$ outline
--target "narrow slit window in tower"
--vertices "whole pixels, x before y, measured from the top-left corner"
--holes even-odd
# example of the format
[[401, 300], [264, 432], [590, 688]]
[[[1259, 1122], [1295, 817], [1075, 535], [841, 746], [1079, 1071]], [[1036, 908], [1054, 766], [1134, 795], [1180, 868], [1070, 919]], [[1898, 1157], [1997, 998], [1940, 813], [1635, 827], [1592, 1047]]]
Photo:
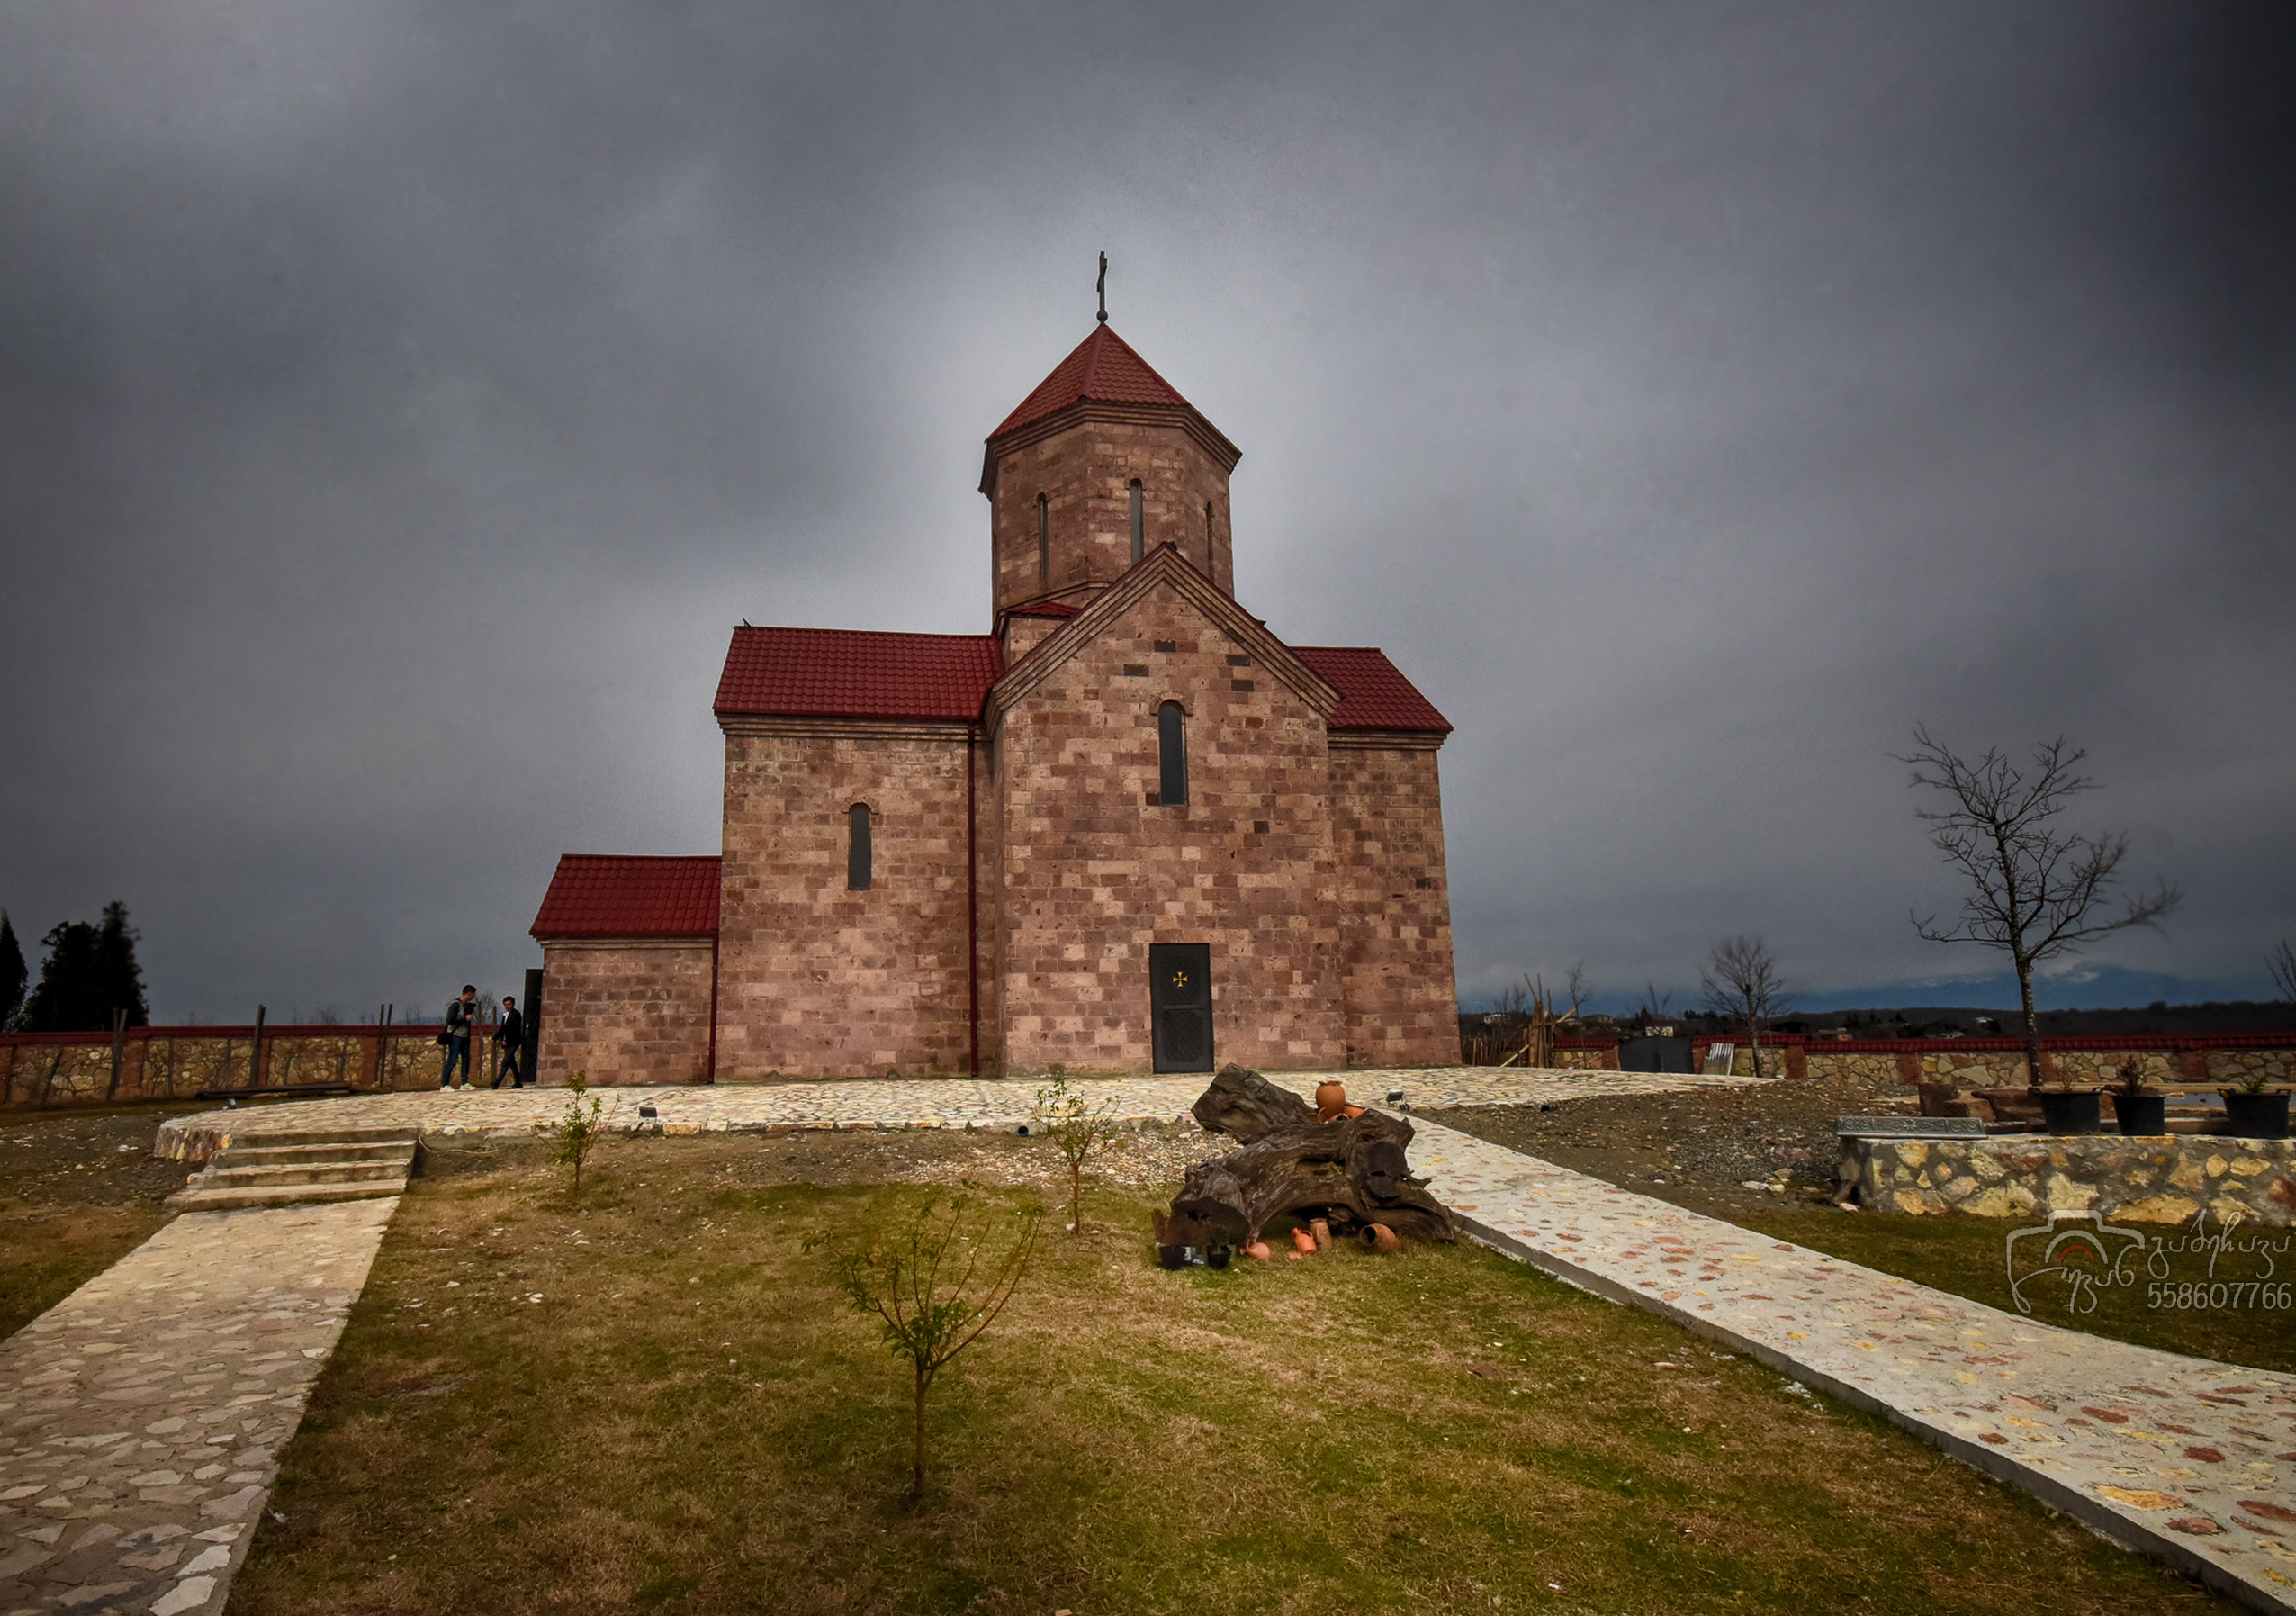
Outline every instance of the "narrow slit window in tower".
[[848, 890], [869, 891], [872, 884], [872, 834], [870, 808], [864, 804], [854, 804], [849, 811], [851, 827], [848, 868]]
[[1037, 496], [1036, 504], [1039, 546], [1040, 587], [1049, 587], [1049, 497], [1041, 492]]
[[1186, 763], [1184, 712], [1178, 703], [1166, 701], [1158, 709], [1158, 729], [1160, 773], [1158, 806], [1185, 806], [1188, 801], [1188, 774]]
[[1144, 552], [1143, 517], [1143, 493], [1141, 483], [1136, 478], [1129, 485], [1130, 558], [1135, 564], [1142, 559]]
[[1203, 507], [1205, 572], [1210, 574], [1212, 570], [1214, 511], [1211, 501], [1207, 501]]

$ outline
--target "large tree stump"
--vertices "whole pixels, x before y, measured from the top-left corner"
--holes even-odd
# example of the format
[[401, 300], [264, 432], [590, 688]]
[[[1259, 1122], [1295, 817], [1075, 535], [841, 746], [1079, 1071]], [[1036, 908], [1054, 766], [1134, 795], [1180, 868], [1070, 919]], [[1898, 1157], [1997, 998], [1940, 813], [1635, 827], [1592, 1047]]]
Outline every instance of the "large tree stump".
[[1448, 1241], [1455, 1238], [1451, 1215], [1409, 1171], [1407, 1147], [1414, 1133], [1409, 1122], [1374, 1110], [1322, 1124], [1306, 1101], [1233, 1063], [1222, 1069], [1192, 1110], [1203, 1127], [1240, 1140], [1242, 1148], [1191, 1167], [1159, 1239], [1170, 1244], [1204, 1246], [1224, 1238], [1243, 1243], [1258, 1239], [1265, 1223], [1284, 1214], [1323, 1215], [1341, 1235], [1376, 1222], [1409, 1239]]

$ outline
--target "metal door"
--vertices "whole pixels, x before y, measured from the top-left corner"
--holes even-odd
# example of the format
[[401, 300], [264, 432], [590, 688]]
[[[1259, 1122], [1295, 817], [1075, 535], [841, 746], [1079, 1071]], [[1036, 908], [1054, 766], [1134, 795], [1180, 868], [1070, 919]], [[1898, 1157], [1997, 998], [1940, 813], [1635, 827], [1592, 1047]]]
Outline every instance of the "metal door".
[[1152, 944], [1149, 951], [1154, 1070], [1160, 1073], [1212, 1070], [1212, 1012], [1208, 943]]

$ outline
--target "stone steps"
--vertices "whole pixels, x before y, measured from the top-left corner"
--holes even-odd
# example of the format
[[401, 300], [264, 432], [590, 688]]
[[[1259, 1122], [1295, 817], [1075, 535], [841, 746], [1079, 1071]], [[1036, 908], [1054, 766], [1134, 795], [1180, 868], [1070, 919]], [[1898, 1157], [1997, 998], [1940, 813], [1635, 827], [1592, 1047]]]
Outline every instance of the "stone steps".
[[222, 1210], [321, 1203], [396, 1196], [403, 1191], [417, 1158], [418, 1140], [402, 1130], [366, 1126], [330, 1130], [308, 1129], [257, 1134], [248, 1143], [229, 1145], [166, 1203], [175, 1211]]

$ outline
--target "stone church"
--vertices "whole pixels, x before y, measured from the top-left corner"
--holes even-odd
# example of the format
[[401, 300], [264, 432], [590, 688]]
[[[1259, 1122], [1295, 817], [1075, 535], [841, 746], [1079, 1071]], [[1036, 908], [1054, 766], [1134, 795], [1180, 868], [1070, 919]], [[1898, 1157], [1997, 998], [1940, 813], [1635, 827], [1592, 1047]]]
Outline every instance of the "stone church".
[[1459, 1039], [1436, 758], [1450, 725], [1377, 648], [1288, 645], [1234, 599], [1229, 487], [1240, 451], [1103, 321], [987, 438], [980, 487], [990, 508], [991, 633], [938, 635], [746, 626], [734, 629], [714, 702], [726, 747], [719, 857], [564, 856], [531, 929], [545, 951], [540, 1075], [613, 1083], [797, 1077], [1205, 1070], [1232, 1060], [1262, 1070], [1454, 1063]]

